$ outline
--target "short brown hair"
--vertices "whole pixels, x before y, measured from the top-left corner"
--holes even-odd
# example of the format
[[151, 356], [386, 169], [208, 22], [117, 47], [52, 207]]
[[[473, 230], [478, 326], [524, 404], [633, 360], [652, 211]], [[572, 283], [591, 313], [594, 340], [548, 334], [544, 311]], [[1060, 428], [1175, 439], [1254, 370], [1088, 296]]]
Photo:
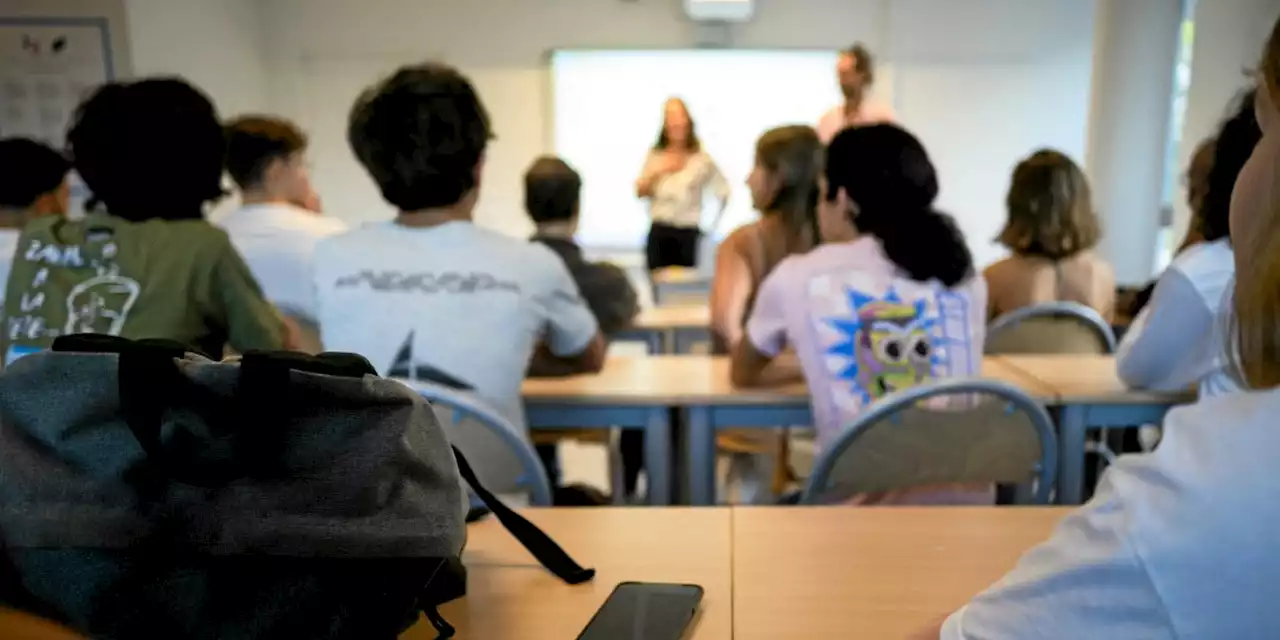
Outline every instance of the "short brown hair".
[[293, 123], [277, 117], [252, 115], [237, 118], [226, 125], [227, 146], [226, 167], [228, 172], [239, 187], [243, 189], [260, 185], [271, 162], [277, 159], [285, 159], [305, 149], [308, 143], [306, 135]]
[[856, 43], [841, 51], [841, 55], [852, 57], [857, 63], [857, 69], [865, 76], [867, 85], [874, 85], [875, 75], [875, 60], [874, 56], [866, 46], [861, 43]]
[[525, 175], [525, 205], [530, 218], [536, 223], [556, 222], [571, 219], [577, 211], [582, 183], [580, 175], [563, 160], [550, 156], [544, 156], [535, 160]]
[[1007, 224], [995, 240], [1019, 255], [1040, 256], [1053, 260], [1065, 259], [1095, 246], [1101, 237], [1100, 226], [1092, 204], [1091, 189], [1085, 176], [1076, 163], [1062, 153], [1051, 150], [1040, 150], [1019, 164], [1014, 171], [1006, 202], [1008, 214]]

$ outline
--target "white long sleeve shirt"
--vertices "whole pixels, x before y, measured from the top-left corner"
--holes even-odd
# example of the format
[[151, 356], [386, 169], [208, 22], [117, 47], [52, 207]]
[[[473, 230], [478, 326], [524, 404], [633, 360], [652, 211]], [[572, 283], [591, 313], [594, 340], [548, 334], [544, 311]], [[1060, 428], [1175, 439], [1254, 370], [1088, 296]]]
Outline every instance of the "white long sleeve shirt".
[[1149, 304], [1140, 312], [1121, 342], [1116, 358], [1119, 377], [1131, 388], [1171, 391], [1182, 390], [1197, 384], [1202, 397], [1233, 391], [1239, 388], [1226, 371], [1225, 357], [1226, 331], [1224, 309], [1234, 277], [1234, 254], [1226, 238], [1192, 247], [1178, 256], [1158, 280]]
[[[649, 200], [650, 215], [653, 222], [684, 228], [697, 228], [701, 227], [705, 195], [709, 189], [721, 204], [729, 198], [731, 187], [711, 157], [704, 151], [698, 151], [688, 158], [683, 168], [678, 171], [658, 177], [653, 184], [653, 193]], [[646, 161], [643, 174], [651, 175], [662, 157], [659, 151], [652, 151]]]

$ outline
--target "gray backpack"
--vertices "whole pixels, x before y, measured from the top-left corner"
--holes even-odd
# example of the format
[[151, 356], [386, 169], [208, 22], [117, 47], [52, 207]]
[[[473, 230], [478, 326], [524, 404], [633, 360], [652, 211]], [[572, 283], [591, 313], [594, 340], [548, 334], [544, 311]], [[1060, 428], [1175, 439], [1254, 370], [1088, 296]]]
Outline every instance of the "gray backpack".
[[0, 375], [0, 539], [5, 547], [0, 564], [0, 603], [61, 622], [96, 638], [305, 639], [393, 639], [425, 613], [442, 638], [454, 633], [435, 607], [465, 593], [465, 572], [459, 559], [466, 539], [461, 476], [537, 559], [566, 582], [581, 583], [593, 577], [537, 528], [501, 504], [477, 484], [464, 458], [449, 444], [430, 406], [404, 385], [377, 377], [367, 360], [350, 354], [246, 353], [239, 362], [211, 362], [174, 343], [95, 336], [59, 338], [51, 351], [23, 357]]

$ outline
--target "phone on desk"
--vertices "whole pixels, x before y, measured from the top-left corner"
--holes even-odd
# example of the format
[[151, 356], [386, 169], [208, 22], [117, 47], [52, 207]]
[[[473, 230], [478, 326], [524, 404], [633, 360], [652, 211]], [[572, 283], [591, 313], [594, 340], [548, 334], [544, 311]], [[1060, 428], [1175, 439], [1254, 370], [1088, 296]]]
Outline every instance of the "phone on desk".
[[701, 586], [693, 585], [626, 582], [618, 585], [579, 636], [577, 640], [681, 640], [692, 626], [704, 592]]

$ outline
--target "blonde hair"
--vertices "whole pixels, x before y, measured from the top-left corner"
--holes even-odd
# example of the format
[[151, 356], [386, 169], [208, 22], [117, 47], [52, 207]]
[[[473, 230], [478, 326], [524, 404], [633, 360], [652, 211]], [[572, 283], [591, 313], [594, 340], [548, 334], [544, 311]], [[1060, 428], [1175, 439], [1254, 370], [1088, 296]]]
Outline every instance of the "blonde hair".
[[1038, 151], [1016, 166], [1006, 201], [1008, 216], [1007, 223], [996, 240], [1018, 255], [1040, 256], [1053, 260], [1065, 259], [1094, 247], [1100, 239], [1101, 229], [1093, 206], [1090, 186], [1082, 171], [1070, 158], [1059, 152], [1047, 149]]
[[[1280, 233], [1271, 233], [1269, 228], [1280, 224], [1280, 189], [1271, 188], [1270, 199], [1257, 214], [1262, 233], [1251, 233], [1233, 240], [1238, 255], [1234, 289], [1226, 345], [1229, 366], [1237, 381], [1251, 388], [1264, 389], [1280, 386]], [[1278, 19], [1264, 52], [1260, 67], [1259, 89], [1271, 93], [1273, 108], [1280, 108], [1280, 19]], [[1280, 180], [1280, 175], [1260, 175], [1255, 180], [1264, 183]], [[1272, 164], [1268, 169], [1274, 174], [1280, 174], [1280, 165]]]

